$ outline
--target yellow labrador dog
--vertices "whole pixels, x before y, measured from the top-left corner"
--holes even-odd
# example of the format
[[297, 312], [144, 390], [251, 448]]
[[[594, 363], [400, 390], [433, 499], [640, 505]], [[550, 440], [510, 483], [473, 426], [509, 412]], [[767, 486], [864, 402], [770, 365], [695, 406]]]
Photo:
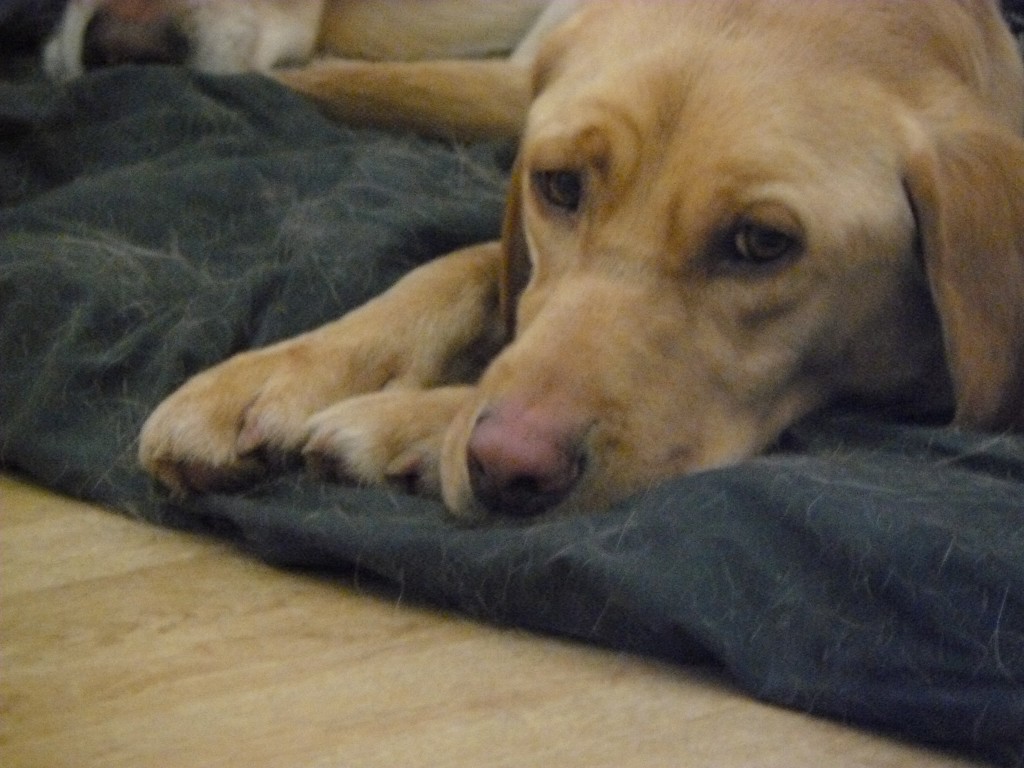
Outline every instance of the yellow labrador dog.
[[[991, 0], [587, 0], [530, 55], [530, 89], [501, 241], [460, 251], [415, 270], [383, 295], [333, 323], [268, 348], [241, 354], [189, 380], [153, 412], [140, 435], [140, 460], [148, 471], [178, 493], [236, 486], [264, 472], [275, 455], [302, 454], [319, 470], [363, 483], [399, 485], [442, 496], [450, 512], [463, 519], [596, 509], [674, 474], [729, 464], [767, 448], [794, 420], [841, 398], [954, 409], [958, 425], [989, 430], [1024, 430], [1024, 74], [1016, 47]], [[403, 107], [383, 64], [374, 97], [382, 115]], [[286, 77], [323, 98], [349, 97], [299, 69]], [[522, 67], [493, 61], [512, 94]], [[480, 114], [499, 109], [500, 90], [481, 95]], [[451, 62], [440, 93], [459, 80], [461, 63]]]

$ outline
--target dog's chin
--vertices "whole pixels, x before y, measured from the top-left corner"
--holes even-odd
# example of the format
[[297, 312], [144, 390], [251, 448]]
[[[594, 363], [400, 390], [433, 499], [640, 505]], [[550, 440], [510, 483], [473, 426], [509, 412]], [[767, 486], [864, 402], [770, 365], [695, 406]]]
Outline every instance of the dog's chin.
[[731, 467], [771, 450], [787, 427], [797, 419], [776, 418], [767, 420], [739, 418], [704, 424], [705, 429], [682, 429], [657, 436], [633, 426], [623, 432], [596, 427], [590, 433], [574, 483], [565, 493], [555, 495], [511, 493], [500, 505], [488, 500], [472, 477], [469, 446], [473, 430], [485, 408], [480, 401], [472, 401], [458, 413], [449, 426], [442, 444], [439, 469], [442, 497], [451, 518], [469, 525], [485, 522], [527, 523], [542, 519], [598, 513], [674, 478]]
[[[624, 500], [671, 478], [720, 467], [740, 461], [752, 454], [749, 445], [735, 446], [712, 456], [675, 446], [651, 454], [636, 446], [623, 452], [621, 443], [599, 434], [590, 444], [571, 488], [564, 493], [548, 494], [527, 490], [520, 494], [511, 491], [499, 504], [487, 499], [472, 478], [469, 455], [470, 437], [483, 409], [481, 403], [473, 402], [457, 414], [448, 428], [442, 444], [439, 469], [442, 498], [450, 518], [467, 525], [500, 522], [511, 524], [527, 524], [541, 520], [601, 512]], [[611, 443], [616, 443], [620, 450], [611, 450]]]

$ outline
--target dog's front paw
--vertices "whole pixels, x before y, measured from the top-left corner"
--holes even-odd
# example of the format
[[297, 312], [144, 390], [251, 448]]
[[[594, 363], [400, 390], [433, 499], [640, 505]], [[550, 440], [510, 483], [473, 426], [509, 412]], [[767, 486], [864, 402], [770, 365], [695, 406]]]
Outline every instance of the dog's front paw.
[[332, 355], [317, 344], [299, 340], [252, 352], [240, 354], [192, 378], [159, 405], [145, 423], [140, 434], [139, 461], [147, 471], [177, 495], [192, 491], [229, 490], [246, 485], [270, 468], [282, 465], [297, 454], [306, 439], [309, 417], [340, 398], [381, 385], [365, 368], [360, 376], [349, 375], [352, 366], [324, 364]]
[[308, 436], [303, 451], [307, 466], [318, 475], [329, 479], [368, 485], [394, 487], [407, 492], [440, 497], [439, 456], [444, 435], [454, 415], [463, 405], [472, 392], [471, 387], [442, 387], [427, 390], [396, 389], [350, 398], [332, 406], [313, 416], [307, 424]]
[[[282, 457], [297, 458], [305, 446], [310, 463], [361, 482], [380, 483], [404, 477], [427, 491], [437, 491], [437, 449], [448, 422], [471, 389], [454, 387], [435, 389], [439, 384], [474, 379], [481, 359], [503, 339], [504, 324], [495, 311], [496, 277], [502, 258], [496, 244], [485, 244], [431, 262], [411, 272], [381, 295], [327, 325], [262, 350], [242, 353], [195, 377], [159, 405], [147, 421], [140, 436], [139, 459], [144, 468], [174, 492], [229, 490], [249, 482]], [[324, 409], [341, 402], [337, 411]]]

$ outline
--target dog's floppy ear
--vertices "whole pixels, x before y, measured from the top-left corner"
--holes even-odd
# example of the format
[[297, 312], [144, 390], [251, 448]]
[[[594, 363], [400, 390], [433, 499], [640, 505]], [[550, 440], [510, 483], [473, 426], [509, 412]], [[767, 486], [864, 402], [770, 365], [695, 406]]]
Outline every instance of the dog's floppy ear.
[[516, 309], [519, 297], [529, 281], [531, 272], [531, 263], [522, 218], [522, 161], [517, 158], [512, 171], [505, 211], [502, 235], [503, 266], [500, 290], [500, 306], [509, 339], [515, 335]]
[[[516, 311], [519, 298], [530, 280], [532, 267], [528, 243], [523, 224], [522, 200], [524, 180], [524, 165], [521, 152], [517, 157], [512, 169], [502, 234], [503, 256], [503, 271], [500, 292], [501, 311], [509, 338], [513, 338], [516, 330]], [[571, 40], [578, 36], [579, 26], [593, 9], [580, 10], [574, 3], [561, 3], [561, 9], [552, 11], [552, 19], [559, 18], [568, 10], [572, 11], [568, 21], [564, 21], [543, 37], [543, 41], [532, 62], [531, 75], [531, 101], [536, 98], [558, 74], [560, 65], [566, 55]]]
[[906, 183], [916, 215], [924, 263], [940, 321], [956, 399], [956, 422], [965, 427], [995, 430], [1024, 430], [1024, 139], [988, 124], [971, 123], [948, 128], [916, 142], [907, 162]]

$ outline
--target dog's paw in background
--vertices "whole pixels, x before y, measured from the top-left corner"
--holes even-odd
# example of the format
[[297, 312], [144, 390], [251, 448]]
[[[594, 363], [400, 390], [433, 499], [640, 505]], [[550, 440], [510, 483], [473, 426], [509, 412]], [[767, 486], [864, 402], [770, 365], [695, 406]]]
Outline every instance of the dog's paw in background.
[[283, 63], [308, 59], [313, 52], [323, 0], [301, 0], [286, 5], [268, 1], [206, 0], [198, 3], [185, 0], [71, 0], [43, 49], [43, 68], [55, 80], [68, 80], [79, 76], [90, 67], [129, 62], [156, 62], [185, 64], [197, 70], [214, 74], [231, 74], [249, 71], [266, 71]]

